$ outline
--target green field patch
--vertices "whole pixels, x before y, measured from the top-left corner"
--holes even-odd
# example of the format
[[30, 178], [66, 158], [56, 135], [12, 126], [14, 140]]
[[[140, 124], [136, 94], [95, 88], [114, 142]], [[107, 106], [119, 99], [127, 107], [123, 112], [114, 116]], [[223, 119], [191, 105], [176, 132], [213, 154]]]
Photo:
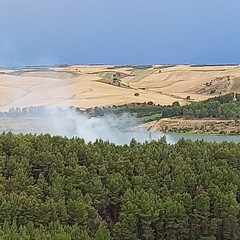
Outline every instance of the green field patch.
[[152, 121], [160, 120], [162, 118], [162, 114], [160, 113], [158, 114], [156, 114], [145, 116], [138, 118], [140, 121], [144, 123]]

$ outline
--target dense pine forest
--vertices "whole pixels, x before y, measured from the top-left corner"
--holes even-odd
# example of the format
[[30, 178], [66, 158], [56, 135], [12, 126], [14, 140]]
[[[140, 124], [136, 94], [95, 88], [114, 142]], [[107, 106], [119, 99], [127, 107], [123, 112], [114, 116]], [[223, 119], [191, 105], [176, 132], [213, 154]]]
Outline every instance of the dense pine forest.
[[129, 145], [117, 145], [99, 140], [95, 142], [86, 143], [80, 138], [67, 139], [59, 136], [41, 135], [14, 135], [10, 133], [2, 133], [0, 139], [0, 239], [16, 239], [31, 240], [44, 239], [67, 240], [73, 239], [86, 240], [187, 240], [235, 240], [240, 239], [240, 217], [239, 213], [240, 191], [240, 144], [223, 142], [219, 144], [200, 141], [181, 140], [175, 145], [168, 144], [164, 138], [157, 141], [146, 142], [142, 144], [132, 140]]

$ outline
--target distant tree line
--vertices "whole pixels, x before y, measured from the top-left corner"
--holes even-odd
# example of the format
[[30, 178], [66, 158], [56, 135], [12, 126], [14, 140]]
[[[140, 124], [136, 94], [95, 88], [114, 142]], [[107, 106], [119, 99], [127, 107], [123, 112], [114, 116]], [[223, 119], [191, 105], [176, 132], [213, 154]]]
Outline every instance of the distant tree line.
[[67, 112], [71, 112], [82, 113], [83, 111], [78, 108], [71, 106], [67, 108], [63, 108], [59, 107], [55, 108], [48, 108], [48, 107], [44, 105], [39, 105], [41, 106], [33, 106], [21, 108], [17, 107], [18, 108], [11, 108], [6, 112], [0, 112], [0, 117], [42, 117], [50, 115], [63, 115]]
[[171, 117], [197, 118], [209, 118], [231, 119], [235, 119], [240, 118], [240, 94], [235, 94], [232, 93], [208, 99], [203, 101], [197, 102], [192, 102], [187, 105], [181, 106], [178, 101], [172, 103], [172, 105], [155, 105], [153, 102], [143, 103], [126, 104], [121, 106], [109, 108], [102, 108], [101, 110], [103, 113], [122, 114], [127, 112], [134, 116], [138, 118], [143, 118], [147, 116], [157, 115], [158, 119], [162, 118]]
[[[78, 107], [71, 106], [65, 109], [62, 108], [50, 109], [45, 106], [34, 106], [23, 108], [12, 108], [7, 112], [0, 112], [0, 117], [12, 117], [31, 116], [36, 117], [45, 116], [51, 114], [62, 114], [64, 117], [64, 113], [71, 111], [71, 112], [79, 114], [84, 114], [90, 117], [101, 117], [105, 115], [121, 115], [127, 113], [137, 118], [141, 121], [147, 121], [154, 120], [156, 115], [156, 120], [161, 118], [172, 117], [197, 118], [208, 118], [231, 119], [240, 119], [240, 94], [229, 93], [229, 94], [222, 95], [202, 101], [198, 102], [192, 102], [187, 105], [181, 106], [178, 101], [172, 103], [172, 105], [165, 105], [155, 104], [151, 101], [143, 103], [138, 103], [126, 104], [119, 106], [99, 107], [89, 108], [85, 110], [82, 110]], [[148, 116], [154, 116], [150, 118], [145, 118]]]

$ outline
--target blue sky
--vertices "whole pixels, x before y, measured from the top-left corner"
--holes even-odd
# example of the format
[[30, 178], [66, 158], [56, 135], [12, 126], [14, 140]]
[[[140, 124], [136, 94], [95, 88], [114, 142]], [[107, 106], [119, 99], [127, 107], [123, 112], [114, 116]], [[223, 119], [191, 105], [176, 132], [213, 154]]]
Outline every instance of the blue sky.
[[116, 64], [191, 63], [239, 63], [240, 49], [239, 39], [240, 35], [240, 0], [123, 0], [0, 0], [0, 66], [57, 64], [64, 63], [72, 64], [76, 63], [83, 64], [95, 63]]

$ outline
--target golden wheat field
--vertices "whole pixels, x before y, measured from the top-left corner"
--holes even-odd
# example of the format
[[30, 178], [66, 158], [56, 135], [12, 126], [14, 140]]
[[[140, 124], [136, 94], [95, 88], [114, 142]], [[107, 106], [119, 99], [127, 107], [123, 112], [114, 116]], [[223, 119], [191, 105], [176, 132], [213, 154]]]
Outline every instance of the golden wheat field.
[[75, 65], [73, 66], [41, 67], [25, 67], [9, 69], [0, 69], [0, 110], [3, 111], [13, 107], [23, 107], [39, 105], [46, 105], [50, 107], [60, 106], [61, 107], [74, 106], [82, 108], [116, 105], [135, 102], [145, 102], [152, 101], [157, 104], [171, 104], [175, 101], [185, 104], [188, 100], [186, 99], [188, 95], [192, 101], [197, 101], [228, 92], [240, 92], [240, 65], [234, 65], [219, 66], [175, 65], [129, 66], [95, 65]]

